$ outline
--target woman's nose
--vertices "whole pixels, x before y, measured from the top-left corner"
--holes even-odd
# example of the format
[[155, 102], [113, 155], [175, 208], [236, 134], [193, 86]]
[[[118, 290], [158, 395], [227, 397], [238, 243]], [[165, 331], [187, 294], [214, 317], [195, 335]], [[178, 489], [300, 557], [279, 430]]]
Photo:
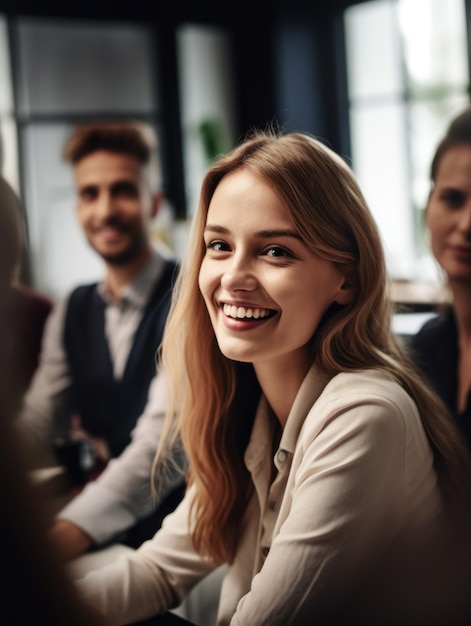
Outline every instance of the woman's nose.
[[460, 213], [459, 226], [460, 230], [464, 232], [468, 237], [471, 236], [471, 198], [470, 198]]
[[258, 283], [252, 263], [246, 259], [241, 257], [235, 257], [230, 259], [221, 278], [221, 286], [228, 291], [247, 290], [253, 290]]

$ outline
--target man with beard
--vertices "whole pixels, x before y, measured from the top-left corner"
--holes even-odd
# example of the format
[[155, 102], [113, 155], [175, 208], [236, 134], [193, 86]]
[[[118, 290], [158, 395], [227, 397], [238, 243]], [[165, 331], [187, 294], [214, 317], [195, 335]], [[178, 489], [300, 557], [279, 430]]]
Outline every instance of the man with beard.
[[[78, 287], [56, 305], [47, 324], [39, 367], [25, 398], [20, 417], [20, 424], [34, 450], [43, 452], [53, 444], [59, 459], [73, 471], [76, 495], [57, 515], [51, 532], [67, 561], [91, 549], [117, 540], [134, 547], [153, 534], [163, 518], [178, 502], [183, 492], [183, 473], [178, 470], [161, 472], [156, 499], [151, 492], [151, 469], [160, 434], [165, 406], [164, 383], [158, 374], [156, 356], [169, 308], [171, 291], [177, 268], [175, 261], [161, 252], [151, 240], [149, 226], [164, 200], [157, 181], [158, 164], [155, 137], [146, 126], [129, 122], [105, 122], [82, 125], [70, 137], [65, 149], [65, 158], [73, 168], [78, 199], [76, 207], [79, 222], [90, 245], [103, 260], [105, 272], [102, 282]], [[176, 451], [180, 470], [185, 463]], [[66, 423], [56, 416], [67, 414]], [[58, 430], [62, 440], [58, 445]]]

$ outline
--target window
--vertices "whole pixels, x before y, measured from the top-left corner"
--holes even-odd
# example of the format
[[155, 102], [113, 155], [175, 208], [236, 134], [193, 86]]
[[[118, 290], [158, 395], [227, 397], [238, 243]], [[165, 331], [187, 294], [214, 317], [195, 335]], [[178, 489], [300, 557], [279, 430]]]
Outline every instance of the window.
[[12, 82], [7, 22], [5, 18], [0, 15], [0, 131], [0, 171], [5, 178], [16, 191], [19, 192], [18, 161], [17, 132], [14, 112], [13, 84]]
[[178, 69], [180, 86], [183, 148], [188, 214], [192, 217], [197, 205], [201, 183], [207, 169], [217, 156], [228, 151], [235, 141], [234, 118], [235, 114], [234, 87], [230, 70], [232, 52], [228, 35], [222, 28], [199, 25], [184, 24], [177, 29], [177, 46], [179, 65]]
[[159, 87], [154, 66], [154, 32], [143, 25], [46, 19], [19, 17], [12, 26], [15, 55], [13, 61], [16, 91], [16, 109], [21, 165], [23, 198], [27, 215], [31, 283], [38, 289], [58, 299], [75, 285], [100, 278], [103, 272], [101, 260], [89, 247], [81, 231], [77, 226], [74, 208], [75, 194], [71, 168], [62, 161], [62, 151], [68, 135], [75, 124], [95, 118], [117, 116], [149, 122], [159, 134]]
[[423, 213], [429, 190], [429, 167], [436, 146], [451, 118], [469, 103], [469, 75], [465, 7], [464, 0], [375, 0], [351, 6], [344, 13], [352, 155], [352, 165], [382, 234], [390, 273], [393, 278], [436, 280], [436, 268], [428, 250], [423, 231]]
[[[60, 19], [19, 16], [9, 23], [0, 17], [0, 128], [3, 146], [3, 172], [21, 196], [26, 209], [29, 265], [24, 276], [33, 286], [55, 298], [61, 297], [76, 284], [97, 280], [103, 273], [102, 260], [90, 249], [75, 219], [75, 192], [71, 168], [63, 162], [61, 155], [67, 137], [74, 125], [92, 119], [119, 116], [143, 121], [152, 125], [163, 143], [164, 130], [168, 140], [168, 129], [162, 126], [170, 116], [164, 114], [163, 63], [158, 57], [161, 32], [147, 23], [105, 22], [76, 19]], [[188, 217], [192, 214], [197, 202], [201, 180], [209, 163], [217, 154], [227, 151], [234, 141], [235, 107], [231, 70], [232, 54], [229, 34], [221, 28], [183, 24], [177, 30], [178, 79], [182, 97], [181, 122], [185, 193]], [[190, 220], [175, 220], [170, 199], [152, 224], [152, 236], [169, 245], [179, 257], [185, 248]], [[9, 32], [12, 38], [13, 59], [9, 58]]]

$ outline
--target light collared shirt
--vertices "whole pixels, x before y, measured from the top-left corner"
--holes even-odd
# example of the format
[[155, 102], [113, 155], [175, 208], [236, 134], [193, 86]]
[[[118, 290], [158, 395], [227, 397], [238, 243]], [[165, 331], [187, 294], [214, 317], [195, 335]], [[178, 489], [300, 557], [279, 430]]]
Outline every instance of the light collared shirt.
[[[274, 416], [263, 397], [258, 408], [250, 440], [244, 456], [255, 489], [244, 515], [241, 536], [234, 561], [227, 569], [221, 591], [218, 618], [218, 626], [283, 626], [321, 623], [330, 598], [341, 604], [343, 595], [393, 543], [416, 537], [439, 517], [442, 507], [431, 451], [416, 405], [402, 387], [382, 372], [374, 370], [339, 374], [330, 380], [312, 367], [305, 378], [291, 410], [278, 447], [273, 456]], [[113, 623], [125, 624], [140, 620], [178, 605], [195, 584], [214, 568], [214, 564], [200, 557], [192, 548], [189, 512], [195, 487], [191, 487], [176, 511], [167, 517], [158, 533], [131, 555], [123, 557], [115, 564], [89, 574], [77, 583], [85, 598], [106, 614]]]
[[134, 336], [156, 283], [162, 274], [164, 263], [162, 256], [153, 248], [151, 260], [139, 274], [131, 284], [127, 286], [118, 299], [112, 297], [107, 288], [106, 282], [102, 281], [96, 288], [106, 305], [105, 312], [105, 333], [113, 364], [114, 375], [117, 380], [122, 377], [133, 342]]
[[[182, 482], [182, 476], [177, 472], [169, 473], [157, 500], [152, 499], [150, 489], [151, 467], [162, 429], [166, 406], [165, 386], [157, 373], [150, 385], [147, 403], [131, 435], [131, 442], [119, 457], [111, 460], [99, 478], [92, 482], [59, 513], [59, 517], [69, 520], [81, 528], [98, 544], [104, 543], [153, 511], [158, 504], [178, 484]], [[71, 374], [63, 342], [64, 328], [68, 297], [58, 303], [49, 317], [45, 331], [39, 366], [24, 400], [18, 426], [34, 450], [51, 450], [55, 431], [54, 419], [56, 412], [63, 406], [64, 400], [72, 383]], [[132, 345], [132, 340], [141, 320], [151, 293], [164, 268], [164, 256], [154, 248], [150, 261], [117, 300], [110, 297], [103, 282], [96, 286], [105, 303], [105, 330], [116, 379], [121, 377]]]

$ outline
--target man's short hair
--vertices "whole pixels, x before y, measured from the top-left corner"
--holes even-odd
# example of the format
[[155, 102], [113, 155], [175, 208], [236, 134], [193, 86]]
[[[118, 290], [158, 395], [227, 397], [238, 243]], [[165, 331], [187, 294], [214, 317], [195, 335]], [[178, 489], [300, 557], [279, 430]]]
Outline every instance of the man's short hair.
[[157, 139], [151, 127], [143, 123], [131, 121], [101, 121], [80, 125], [73, 131], [66, 143], [64, 150], [64, 157], [71, 165], [75, 165], [84, 158], [97, 151], [103, 150], [132, 156], [143, 166], [149, 169], [154, 187], [160, 186], [160, 165], [158, 161], [158, 150]]

